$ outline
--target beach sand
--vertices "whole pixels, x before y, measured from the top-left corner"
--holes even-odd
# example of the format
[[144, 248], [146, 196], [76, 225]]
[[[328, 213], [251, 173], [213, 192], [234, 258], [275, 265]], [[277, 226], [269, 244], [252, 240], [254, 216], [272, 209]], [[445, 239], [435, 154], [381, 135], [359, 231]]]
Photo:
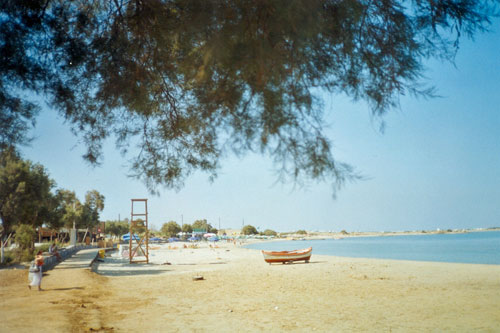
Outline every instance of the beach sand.
[[[219, 243], [217, 249], [206, 244], [197, 249], [185, 249], [180, 245], [170, 250], [163, 248], [150, 251], [151, 264], [131, 264], [117, 257], [110, 257], [99, 263], [96, 273], [83, 269], [57, 269], [48, 271], [44, 277], [42, 292], [27, 290], [27, 270], [0, 269], [0, 332], [21, 332], [35, 330], [62, 332], [98, 331], [107, 332], [217, 332], [294, 331], [298, 332], [367, 331], [482, 331], [489, 332], [500, 331], [500, 265], [476, 265], [346, 258], [312, 255], [310, 263], [280, 264], [267, 265], [259, 251], [242, 248], [231, 243]], [[194, 281], [192, 276], [203, 276], [203, 280]]]

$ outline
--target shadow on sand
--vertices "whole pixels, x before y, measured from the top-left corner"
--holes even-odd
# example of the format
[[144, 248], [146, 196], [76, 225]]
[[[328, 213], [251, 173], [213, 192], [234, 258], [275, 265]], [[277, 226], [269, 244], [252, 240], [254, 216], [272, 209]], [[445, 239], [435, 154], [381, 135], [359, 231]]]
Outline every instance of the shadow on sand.
[[141, 269], [121, 269], [117, 270], [113, 269], [105, 270], [107, 269], [100, 269], [96, 271], [97, 274], [105, 276], [130, 276], [151, 275], [157, 275], [165, 273], [171, 270], [164, 269], [166, 270]]
[[294, 261], [294, 262], [276, 263], [269, 264], [272, 266], [282, 266], [299, 265], [304, 265], [317, 264], [326, 263], [326, 261], [310, 261], [307, 263], [303, 261]]
[[86, 288], [84, 287], [69, 287], [65, 288], [60, 288], [46, 289], [43, 290], [47, 291], [59, 291], [76, 290], [83, 290]]

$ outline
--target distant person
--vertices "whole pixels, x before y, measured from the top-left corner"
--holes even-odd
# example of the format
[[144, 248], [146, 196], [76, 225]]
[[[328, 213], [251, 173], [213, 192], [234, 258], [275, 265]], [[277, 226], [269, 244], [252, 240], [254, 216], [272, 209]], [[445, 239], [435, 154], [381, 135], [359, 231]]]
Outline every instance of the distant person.
[[57, 247], [55, 243], [53, 243], [49, 248], [49, 253], [52, 255], [56, 256], [57, 260], [59, 261], [63, 260], [61, 258], [61, 256], [58, 251]]
[[42, 275], [42, 267], [44, 263], [42, 252], [43, 254], [42, 250], [38, 251], [37, 255], [34, 261], [34, 265], [30, 268], [29, 277], [31, 282], [28, 286], [31, 291], [31, 286], [37, 286], [39, 291], [43, 290], [42, 289], [41, 287]]

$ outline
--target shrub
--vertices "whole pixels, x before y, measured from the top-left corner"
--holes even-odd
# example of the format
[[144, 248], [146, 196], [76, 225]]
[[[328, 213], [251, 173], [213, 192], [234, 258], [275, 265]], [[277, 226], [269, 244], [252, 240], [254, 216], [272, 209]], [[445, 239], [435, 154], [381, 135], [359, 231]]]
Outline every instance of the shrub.
[[48, 252], [49, 249], [51, 245], [51, 243], [45, 243], [41, 245], [36, 248], [35, 253], [40, 250], [43, 252]]
[[244, 235], [251, 235], [258, 234], [256, 228], [250, 225], [246, 225], [242, 228], [241, 233]]
[[277, 235], [276, 231], [270, 229], [266, 229], [262, 234], [266, 236], [277, 236]]
[[22, 249], [28, 249], [28, 248], [32, 249], [36, 233], [33, 227], [29, 225], [23, 224], [21, 224], [16, 228], [15, 241], [19, 246]]
[[303, 230], [299, 230], [295, 233], [298, 234], [303, 235], [307, 235], [307, 231]]

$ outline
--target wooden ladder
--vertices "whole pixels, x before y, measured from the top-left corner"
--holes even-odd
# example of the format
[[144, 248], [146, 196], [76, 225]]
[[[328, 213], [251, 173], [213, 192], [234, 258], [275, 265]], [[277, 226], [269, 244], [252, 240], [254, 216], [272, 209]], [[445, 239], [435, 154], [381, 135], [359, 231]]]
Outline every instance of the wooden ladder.
[[[139, 263], [144, 262], [149, 263], [149, 237], [148, 220], [147, 199], [131, 199], [131, 218], [129, 232], [130, 237], [129, 242], [129, 263]], [[145, 232], [143, 236], [137, 241], [137, 244], [134, 244], [135, 233], [138, 226], [145, 226]], [[144, 203], [144, 210], [139, 213], [134, 213], [134, 203]], [[139, 250], [139, 254], [144, 254], [146, 260], [138, 260], [134, 259]], [[145, 244], [145, 249], [141, 246]]]

